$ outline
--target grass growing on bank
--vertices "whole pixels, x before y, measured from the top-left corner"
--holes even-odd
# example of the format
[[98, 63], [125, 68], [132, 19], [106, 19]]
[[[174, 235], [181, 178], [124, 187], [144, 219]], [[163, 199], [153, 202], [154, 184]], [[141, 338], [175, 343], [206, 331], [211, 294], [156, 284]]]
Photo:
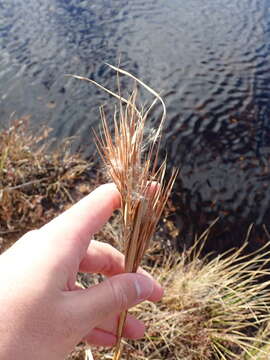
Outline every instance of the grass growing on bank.
[[[223, 254], [211, 259], [207, 257], [201, 257], [201, 248], [206, 240], [209, 232], [205, 232], [197, 241], [193, 248], [181, 254], [176, 253], [164, 254], [163, 261], [159, 261], [153, 268], [147, 265], [148, 261], [157, 250], [151, 247], [145, 260], [145, 266], [163, 285], [165, 289], [165, 295], [161, 302], [156, 305], [146, 301], [133, 309], [133, 313], [139, 318], [144, 321], [147, 327], [145, 338], [139, 341], [126, 344], [125, 358], [132, 360], [159, 360], [163, 359], [178, 360], [266, 360], [270, 358], [270, 304], [269, 279], [270, 245], [266, 246], [259, 252], [243, 256], [243, 251], [247, 243], [240, 249]], [[112, 351], [107, 349], [95, 349], [94, 354], [96, 359], [112, 359]]]
[[90, 189], [89, 170], [92, 165], [77, 155], [69, 154], [70, 143], [68, 139], [53, 152], [48, 152], [48, 137], [50, 130], [45, 128], [35, 135], [29, 130], [28, 124], [29, 116], [12, 121], [10, 128], [0, 131], [0, 241], [0, 250], [9, 245], [27, 231], [42, 225], [62, 211], [84, 193], [88, 193]]
[[[147, 324], [146, 338], [127, 344], [124, 358], [144, 360], [229, 360], [233, 359], [246, 360], [269, 360], [270, 332], [269, 311], [270, 307], [269, 274], [270, 249], [267, 245], [262, 251], [246, 257], [238, 250], [213, 258], [202, 257], [200, 249], [206, 240], [207, 232], [197, 240], [197, 246], [181, 254], [175, 253], [168, 254], [162, 245], [162, 238], [157, 235], [144, 260], [144, 265], [165, 287], [165, 297], [157, 304], [146, 302], [131, 310]], [[72, 204], [72, 202], [90, 191], [94, 186], [89, 176], [90, 165], [78, 156], [70, 155], [64, 150], [58, 150], [50, 153], [43, 144], [47, 137], [47, 130], [43, 130], [40, 135], [33, 135], [27, 128], [26, 119], [19, 119], [8, 129], [0, 132], [0, 162], [1, 166], [0, 179], [1, 198], [0, 203], [0, 226], [2, 245], [7, 246], [17, 239], [24, 231], [40, 226]], [[119, 220], [117, 216], [97, 235], [97, 239], [105, 240], [117, 246], [116, 240], [119, 229]], [[95, 359], [112, 359], [113, 355], [111, 349], [93, 349]], [[80, 347], [68, 358], [74, 360], [83, 360], [85, 356], [84, 348]]]

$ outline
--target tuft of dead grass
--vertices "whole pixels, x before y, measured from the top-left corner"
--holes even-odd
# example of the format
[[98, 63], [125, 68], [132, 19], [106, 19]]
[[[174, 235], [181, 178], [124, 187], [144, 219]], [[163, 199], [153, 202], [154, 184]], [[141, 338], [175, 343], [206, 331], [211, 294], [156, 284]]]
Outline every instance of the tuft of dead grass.
[[[144, 339], [126, 344], [126, 359], [159, 360], [165, 359], [174, 360], [265, 360], [270, 358], [270, 318], [269, 311], [270, 305], [269, 280], [270, 244], [252, 254], [244, 255], [244, 249], [247, 243], [241, 248], [220, 255], [212, 259], [208, 257], [201, 257], [201, 249], [209, 233], [205, 232], [196, 242], [196, 245], [182, 254], [173, 253], [168, 257], [164, 257], [163, 263], [148, 269], [156, 279], [162, 283], [165, 289], [165, 297], [157, 304], [145, 302], [135, 307], [131, 312], [145, 322], [147, 330]], [[96, 359], [112, 359], [113, 355], [112, 351], [107, 349], [94, 349], [94, 355]], [[152, 255], [151, 250], [146, 257]]]
[[35, 134], [29, 130], [29, 116], [13, 120], [10, 127], [0, 131], [0, 236], [1, 243], [0, 248], [1, 252], [27, 231], [38, 227], [50, 220], [84, 194], [90, 192], [91, 182], [89, 176], [90, 164], [78, 155], [71, 154], [69, 150], [71, 141], [67, 140], [52, 152], [48, 150], [50, 128], [44, 128]]
[[[96, 135], [97, 146], [100, 154], [109, 176], [116, 185], [121, 196], [121, 205], [120, 209], [122, 221], [121, 233], [124, 246], [125, 262], [125, 272], [136, 272], [148, 247], [172, 189], [178, 171], [173, 171], [166, 184], [165, 178], [166, 168], [166, 159], [159, 166], [159, 152], [161, 132], [166, 113], [165, 105], [162, 99], [155, 91], [128, 72], [110, 65], [117, 73], [119, 95], [86, 78], [74, 76], [79, 79], [94, 83], [115, 97], [119, 100], [119, 110], [115, 111], [113, 119], [114, 127], [112, 131], [108, 124], [105, 113], [101, 107], [102, 128], [103, 132], [100, 137]], [[145, 126], [151, 109], [158, 100], [162, 103], [163, 111], [159, 126], [155, 129], [151, 138], [145, 136]], [[154, 95], [155, 99], [151, 106], [146, 109], [137, 107], [138, 83]], [[119, 74], [126, 75], [135, 81], [134, 89], [130, 96], [126, 99], [121, 96]], [[127, 314], [126, 311], [120, 315], [118, 328], [117, 341], [114, 360], [120, 360], [122, 351], [121, 346], [121, 338]]]

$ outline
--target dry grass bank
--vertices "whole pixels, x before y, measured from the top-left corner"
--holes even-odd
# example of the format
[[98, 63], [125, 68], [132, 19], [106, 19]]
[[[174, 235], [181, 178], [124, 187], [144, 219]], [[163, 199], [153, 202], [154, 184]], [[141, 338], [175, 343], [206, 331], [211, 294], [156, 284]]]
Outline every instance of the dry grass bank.
[[54, 217], [79, 198], [88, 193], [93, 186], [88, 176], [92, 166], [78, 155], [69, 154], [70, 143], [68, 139], [53, 152], [48, 152], [48, 137], [50, 129], [46, 128], [41, 129], [39, 133], [34, 135], [29, 129], [28, 124], [29, 117], [25, 117], [13, 121], [9, 128], [0, 132], [0, 199], [1, 203], [0, 212], [0, 237], [2, 250], [9, 245], [27, 231], [40, 226]]

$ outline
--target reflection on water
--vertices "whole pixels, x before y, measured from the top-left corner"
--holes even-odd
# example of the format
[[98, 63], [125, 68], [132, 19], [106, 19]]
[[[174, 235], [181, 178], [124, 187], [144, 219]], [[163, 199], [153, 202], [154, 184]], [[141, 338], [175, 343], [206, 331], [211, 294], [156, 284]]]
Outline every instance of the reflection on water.
[[[178, 194], [179, 206], [175, 221], [182, 227], [184, 235], [205, 226], [218, 216], [222, 219], [216, 233], [220, 235], [227, 233], [226, 242], [231, 237], [239, 238], [246, 229], [247, 224], [254, 222], [258, 225], [265, 223], [270, 224], [270, 195], [269, 180], [270, 130], [269, 111], [270, 85], [270, 8], [267, 0], [193, 0], [185, 1], [173, 0], [166, 2], [159, 0], [146, 1], [139, 0], [99, 1], [65, 0], [1, 0], [0, 5], [0, 84], [1, 122], [5, 123], [14, 110], [20, 115], [31, 113], [33, 122], [38, 125], [44, 122], [55, 129], [54, 135], [60, 138], [72, 135], [78, 135], [77, 145], [86, 144], [88, 154], [94, 153], [90, 129], [99, 123], [98, 106], [110, 101], [107, 96], [94, 87], [63, 77], [67, 72], [88, 76], [112, 88], [115, 86], [114, 74], [105, 67], [104, 62], [115, 63], [121, 54], [122, 66], [137, 75], [154, 88], [161, 91], [168, 107], [168, 119], [165, 129], [166, 136], [164, 142], [170, 164], [180, 167], [181, 171], [176, 188]], [[158, 116], [160, 109], [153, 115]]]

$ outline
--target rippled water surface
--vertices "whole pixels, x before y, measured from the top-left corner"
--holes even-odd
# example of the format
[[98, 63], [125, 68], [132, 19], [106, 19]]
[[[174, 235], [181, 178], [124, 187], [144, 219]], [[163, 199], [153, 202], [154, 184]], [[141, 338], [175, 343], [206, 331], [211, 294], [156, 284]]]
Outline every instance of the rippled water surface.
[[[176, 187], [179, 204], [176, 221], [186, 235], [200, 224], [204, 227], [219, 215], [220, 219], [219, 235], [226, 232], [237, 237], [242, 236], [240, 229], [246, 229], [247, 224], [253, 222], [258, 226], [265, 223], [270, 225], [270, 188], [269, 184], [270, 126], [270, 6], [268, 0], [178, 0], [162, 1], [120, 0], [116, 1], [44, 0], [0, 0], [0, 122], [6, 124], [12, 112], [22, 115], [31, 114], [33, 123], [37, 125], [45, 123], [54, 128], [54, 134], [59, 140], [66, 136], [77, 135], [77, 146], [84, 144], [89, 154], [94, 153], [90, 128], [99, 124], [98, 107], [105, 102], [110, 103], [109, 97], [93, 86], [64, 77], [67, 72], [90, 77], [111, 88], [115, 86], [114, 74], [103, 64], [107, 62], [115, 64], [120, 55], [122, 66], [135, 74], [163, 94], [168, 110], [168, 117], [163, 145], [167, 152], [170, 165], [180, 166], [181, 172]], [[158, 115], [161, 109], [157, 109], [154, 117]]]

